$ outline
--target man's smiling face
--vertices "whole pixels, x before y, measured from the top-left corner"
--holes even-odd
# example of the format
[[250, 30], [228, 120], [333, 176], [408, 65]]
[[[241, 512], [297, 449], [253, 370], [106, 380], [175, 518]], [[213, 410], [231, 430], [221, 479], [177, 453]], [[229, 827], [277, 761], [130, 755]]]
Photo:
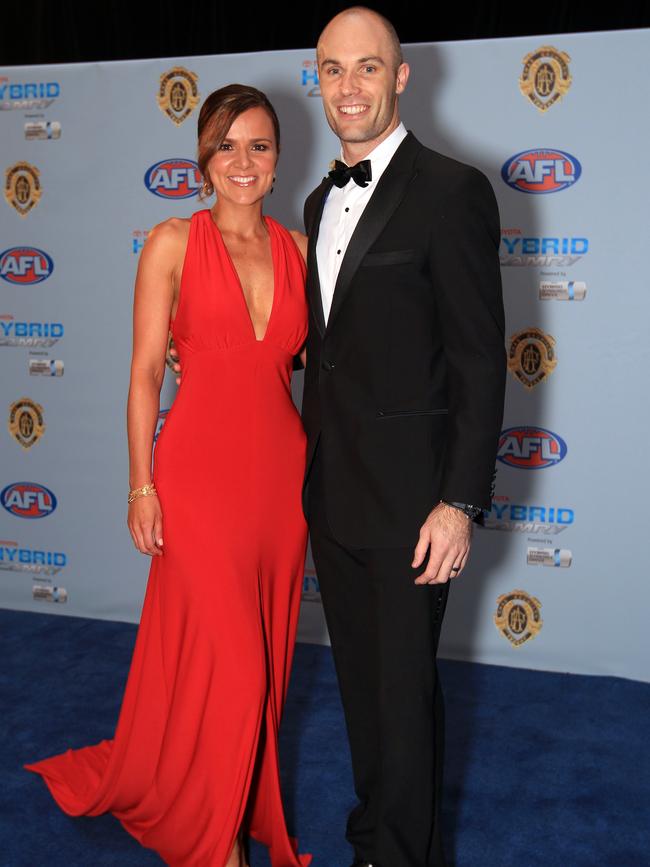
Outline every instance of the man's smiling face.
[[379, 18], [371, 13], [359, 11], [337, 15], [325, 28], [318, 42], [317, 53], [320, 87], [324, 108], [329, 125], [343, 143], [357, 144], [368, 143], [367, 153], [399, 125], [397, 95], [403, 91], [408, 77], [409, 67], [405, 62], [396, 67], [394, 48], [389, 35]]

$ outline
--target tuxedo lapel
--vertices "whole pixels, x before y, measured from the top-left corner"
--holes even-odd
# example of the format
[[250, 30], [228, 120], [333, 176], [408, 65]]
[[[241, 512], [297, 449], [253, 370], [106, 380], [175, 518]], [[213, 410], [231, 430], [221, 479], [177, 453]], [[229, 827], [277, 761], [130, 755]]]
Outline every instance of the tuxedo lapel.
[[322, 337], [325, 331], [325, 322], [316, 251], [319, 229], [325, 201], [334, 182], [327, 176], [315, 192], [315, 203], [313, 209], [313, 216], [310, 216], [310, 225], [306, 227], [308, 232], [307, 275], [307, 283], [309, 302], [319, 331]]
[[[352, 279], [365, 255], [384, 228], [405, 194], [408, 186], [417, 173], [414, 167], [415, 157], [422, 146], [410, 131], [400, 144], [381, 177], [352, 234], [338, 274], [326, 329], [331, 330], [332, 323], [342, 305], [350, 286]], [[317, 269], [314, 238], [312, 272]], [[317, 283], [320, 312], [322, 316], [322, 304], [320, 296], [320, 287]], [[323, 203], [321, 199], [318, 222], [322, 213]]]

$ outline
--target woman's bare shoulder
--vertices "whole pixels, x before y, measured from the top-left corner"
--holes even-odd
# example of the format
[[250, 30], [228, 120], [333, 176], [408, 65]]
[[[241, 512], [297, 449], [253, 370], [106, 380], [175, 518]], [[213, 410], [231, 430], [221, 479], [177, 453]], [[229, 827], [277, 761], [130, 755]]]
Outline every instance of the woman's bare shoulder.
[[188, 242], [191, 219], [171, 217], [155, 225], [148, 233], [141, 255], [148, 261], [153, 261], [174, 263], [183, 257]]
[[191, 218], [186, 218], [170, 217], [154, 226], [148, 233], [146, 243], [148, 244], [152, 241], [159, 246], [175, 245], [187, 240], [190, 228]]

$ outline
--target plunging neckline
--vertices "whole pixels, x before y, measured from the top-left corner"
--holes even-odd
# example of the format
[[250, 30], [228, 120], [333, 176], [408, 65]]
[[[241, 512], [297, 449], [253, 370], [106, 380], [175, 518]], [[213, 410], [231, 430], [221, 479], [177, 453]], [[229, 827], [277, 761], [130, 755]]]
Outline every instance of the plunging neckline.
[[268, 232], [271, 248], [272, 269], [273, 277], [273, 294], [271, 308], [264, 333], [262, 338], [258, 338], [246, 299], [242, 283], [229, 251], [222, 233], [212, 216], [211, 209], [206, 209], [207, 217], [217, 232], [236, 281], [239, 287], [239, 293], [243, 306], [245, 315], [249, 324], [254, 338], [257, 343], [261, 343], [265, 342], [276, 306], [277, 287], [276, 272], [275, 239], [268, 215], [261, 215]]

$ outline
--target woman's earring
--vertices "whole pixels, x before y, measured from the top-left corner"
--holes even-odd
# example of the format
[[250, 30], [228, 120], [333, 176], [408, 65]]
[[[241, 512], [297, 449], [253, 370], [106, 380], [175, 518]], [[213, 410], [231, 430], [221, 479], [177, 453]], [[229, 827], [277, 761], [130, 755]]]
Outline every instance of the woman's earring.
[[272, 188], [271, 186], [270, 193], [272, 193], [273, 192], [274, 186], [276, 180], [276, 176], [274, 175], [273, 179]]

